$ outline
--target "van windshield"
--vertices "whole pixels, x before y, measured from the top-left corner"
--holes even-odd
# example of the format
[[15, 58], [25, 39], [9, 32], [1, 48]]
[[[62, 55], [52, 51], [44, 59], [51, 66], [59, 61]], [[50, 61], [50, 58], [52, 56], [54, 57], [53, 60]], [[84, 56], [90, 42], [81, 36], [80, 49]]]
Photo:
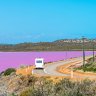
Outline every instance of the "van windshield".
[[41, 62], [43, 61], [40, 60], [36, 61], [36, 63], [43, 63]]

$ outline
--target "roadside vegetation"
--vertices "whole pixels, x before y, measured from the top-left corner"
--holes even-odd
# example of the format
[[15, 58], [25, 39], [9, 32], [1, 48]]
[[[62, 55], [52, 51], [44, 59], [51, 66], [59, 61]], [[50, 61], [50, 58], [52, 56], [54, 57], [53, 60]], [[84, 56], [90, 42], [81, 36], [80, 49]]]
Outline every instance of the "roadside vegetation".
[[82, 81], [73, 81], [67, 78], [60, 79], [58, 78], [54, 79], [54, 80], [48, 76], [44, 76], [40, 77], [40, 76], [38, 77], [33, 75], [29, 75], [25, 76], [21, 74], [20, 75], [16, 75], [13, 71], [14, 74], [6, 75], [7, 76], [2, 75], [4, 76], [1, 75], [0, 80], [0, 96], [96, 96], [96, 81], [91, 81], [93, 80], [86, 79]]
[[16, 69], [14, 68], [9, 68], [5, 70], [6, 71], [1, 72], [1, 76], [2, 74], [6, 76], [12, 74], [10, 73], [16, 72]]
[[[33, 76], [31, 78], [30, 76], [28, 80], [29, 84], [29, 87], [25, 87], [18, 96], [96, 96], [96, 89], [95, 91], [96, 87], [96, 82], [94, 81], [93, 81], [86, 79], [81, 82], [74, 82], [66, 78], [61, 80], [60, 81], [55, 83], [48, 77], [42, 77], [38, 78]], [[11, 96], [16, 96], [15, 94]]]
[[94, 61], [93, 63], [93, 58], [90, 58], [88, 59], [86, 64], [85, 65], [84, 67], [83, 65], [79, 67], [74, 69], [74, 71], [79, 70], [83, 70], [85, 72], [95, 72], [96, 74], [96, 56]]

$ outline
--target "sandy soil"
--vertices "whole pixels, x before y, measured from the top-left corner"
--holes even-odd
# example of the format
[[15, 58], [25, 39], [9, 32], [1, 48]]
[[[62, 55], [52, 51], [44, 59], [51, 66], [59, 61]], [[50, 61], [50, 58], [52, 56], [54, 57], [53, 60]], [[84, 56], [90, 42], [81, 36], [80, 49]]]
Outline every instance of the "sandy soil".
[[21, 69], [23, 68], [17, 69], [16, 73], [17, 75], [21, 74], [25, 75], [32, 74], [32, 70], [36, 67], [34, 66], [30, 66], [26, 68]]

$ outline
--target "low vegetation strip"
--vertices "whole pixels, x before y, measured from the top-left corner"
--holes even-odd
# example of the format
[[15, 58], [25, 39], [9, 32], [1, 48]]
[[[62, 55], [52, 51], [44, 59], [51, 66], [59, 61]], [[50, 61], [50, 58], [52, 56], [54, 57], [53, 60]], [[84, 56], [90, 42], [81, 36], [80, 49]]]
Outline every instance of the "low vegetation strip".
[[93, 58], [90, 58], [88, 59], [86, 64], [85, 65], [84, 67], [83, 65], [77, 68], [75, 68], [75, 72], [77, 70], [82, 70], [84, 72], [92, 72], [96, 73], [96, 56], [93, 62]]
[[[55, 83], [49, 78], [42, 77], [40, 78], [35, 80], [34, 83], [32, 83], [31, 87], [28, 87], [23, 90], [20, 94], [20, 96], [95, 96], [95, 92], [96, 93], [94, 89], [95, 88], [94, 83], [95, 85], [95, 82], [87, 79], [81, 82], [73, 82], [70, 80], [66, 78], [59, 81], [60, 82]], [[39, 83], [36, 83], [37, 82]]]
[[[67, 78], [63, 78], [60, 80], [57, 81], [59, 82], [55, 82], [48, 76], [41, 76], [37, 77], [32, 75], [25, 75], [27, 76], [22, 75], [18, 75], [11, 73], [13, 74], [8, 75], [7, 77], [5, 76], [1, 76], [0, 81], [1, 81], [0, 84], [4, 84], [2, 85], [0, 85], [1, 90], [4, 86], [4, 90], [6, 85], [7, 90], [6, 93], [3, 89], [1, 93], [0, 91], [0, 96], [96, 96], [96, 82], [94, 81], [92, 81], [88, 79], [86, 79], [80, 82], [78, 81], [71, 81], [71, 80]], [[59, 78], [55, 78], [56, 81]]]

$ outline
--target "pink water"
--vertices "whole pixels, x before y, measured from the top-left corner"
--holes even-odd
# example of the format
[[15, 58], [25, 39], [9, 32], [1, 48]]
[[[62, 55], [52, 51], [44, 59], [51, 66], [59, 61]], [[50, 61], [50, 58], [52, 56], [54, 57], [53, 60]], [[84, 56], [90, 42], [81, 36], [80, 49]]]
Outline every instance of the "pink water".
[[[38, 57], [44, 58], [44, 62], [49, 62], [62, 60], [76, 57], [81, 57], [82, 56], [82, 52], [81, 51], [77, 51], [73, 52], [71, 51], [69, 52], [0, 52], [0, 72], [1, 72], [7, 69], [8, 68], [19, 68], [21, 64], [30, 65], [34, 65], [34, 62], [35, 58], [40, 58]], [[86, 52], [86, 57], [88, 55], [92, 55], [92, 52], [90, 51], [88, 52]]]

